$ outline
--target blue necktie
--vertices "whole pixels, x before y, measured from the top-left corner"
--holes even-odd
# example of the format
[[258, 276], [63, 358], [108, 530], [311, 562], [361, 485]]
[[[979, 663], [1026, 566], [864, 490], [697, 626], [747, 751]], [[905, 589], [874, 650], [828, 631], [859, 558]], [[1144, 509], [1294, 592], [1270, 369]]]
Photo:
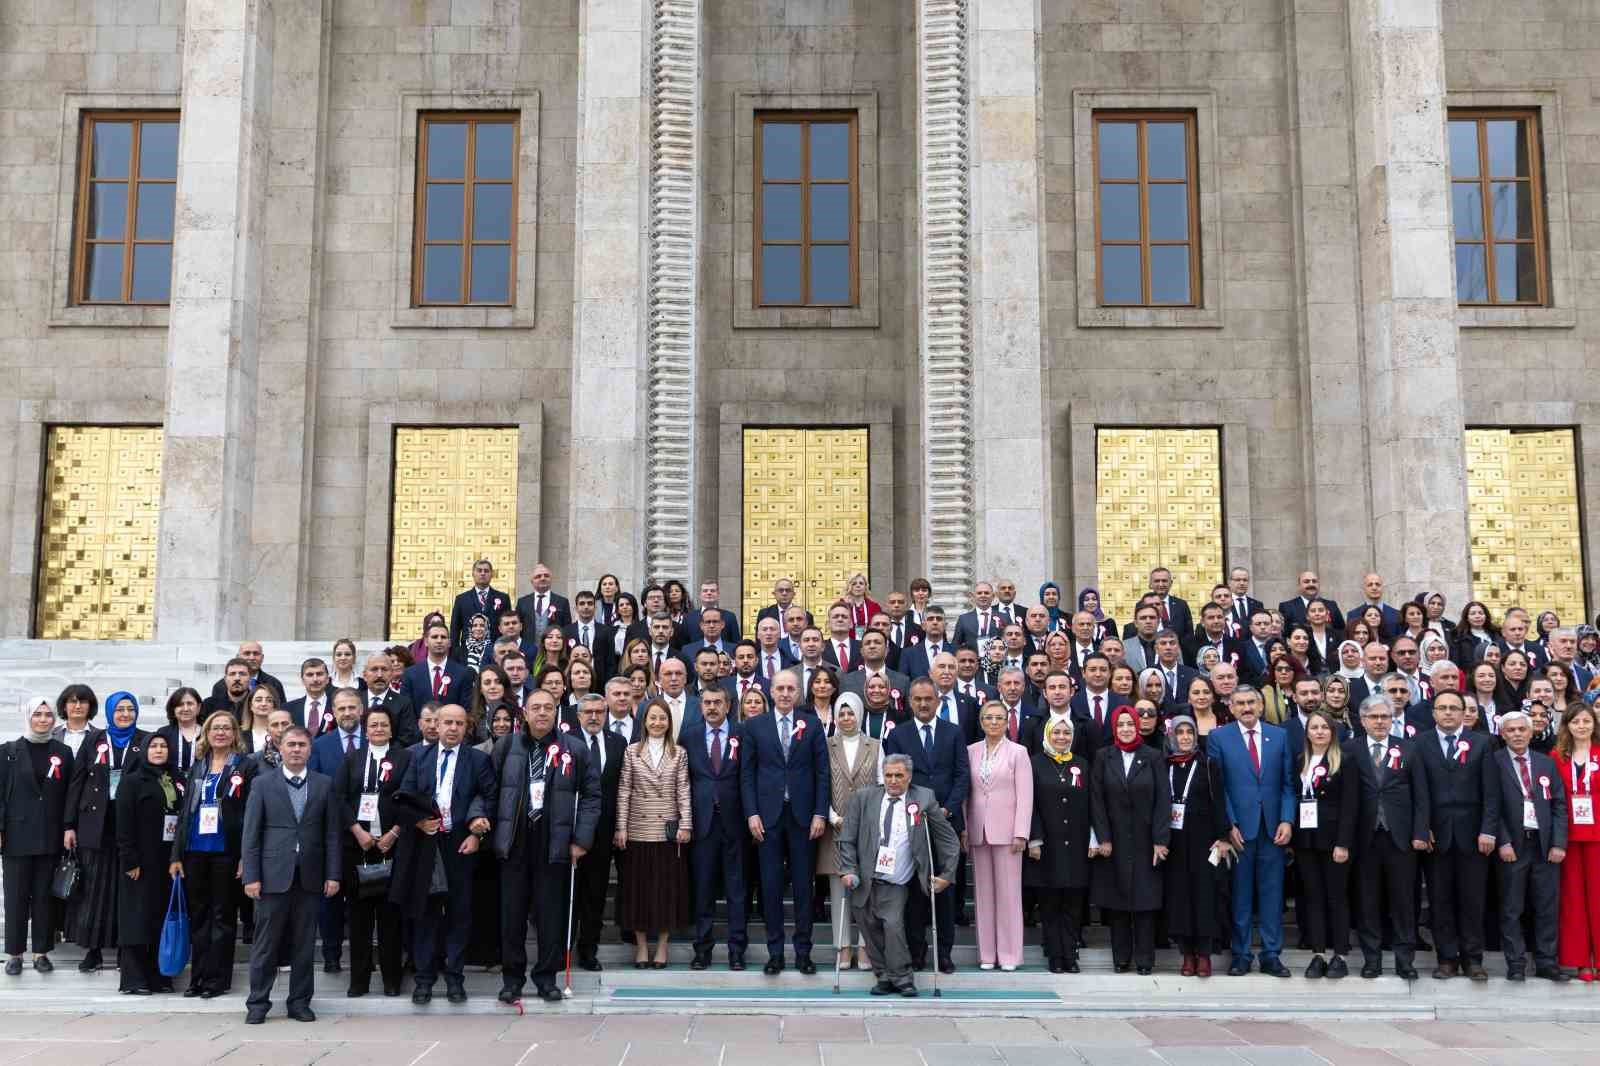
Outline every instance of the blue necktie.
[[933, 730], [931, 725], [925, 724], [922, 728], [925, 750], [931, 755], [933, 748]]

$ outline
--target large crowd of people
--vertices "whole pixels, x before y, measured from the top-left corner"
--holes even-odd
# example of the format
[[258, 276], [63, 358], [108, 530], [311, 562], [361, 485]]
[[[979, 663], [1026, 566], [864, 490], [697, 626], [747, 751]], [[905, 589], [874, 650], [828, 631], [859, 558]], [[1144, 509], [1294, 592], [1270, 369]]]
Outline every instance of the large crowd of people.
[[521, 598], [493, 587], [493, 566], [482, 560], [449, 611], [428, 615], [415, 642], [360, 651], [348, 638], [298, 665], [301, 696], [291, 700], [248, 640], [208, 693], [178, 687], [154, 731], [128, 691], [100, 699], [81, 683], [27, 707], [24, 735], [0, 748], [0, 821], [7, 974], [20, 975], [30, 936], [34, 969], [48, 973], [58, 935], [79, 944], [89, 973], [114, 949], [123, 993], [173, 993], [156, 951], [174, 882], [183, 886], [193, 929], [186, 997], [228, 994], [239, 940], [250, 947], [247, 1022], [264, 1020], [278, 968], [290, 966], [287, 1014], [308, 1021], [318, 945], [327, 974], [349, 967], [347, 995], [400, 995], [409, 971], [414, 1004], [466, 1000], [465, 966], [499, 967], [502, 1001], [559, 1000], [562, 967], [597, 970], [607, 911], [639, 968], [665, 968], [673, 934], [691, 936], [691, 967], [744, 969], [751, 915], [762, 917], [766, 973], [816, 974], [815, 924], [830, 926], [828, 967], [873, 971], [873, 994], [915, 996], [918, 970], [954, 971], [955, 926], [974, 925], [980, 970], [1014, 971], [1034, 924], [1051, 973], [1075, 973], [1091, 919], [1108, 926], [1115, 972], [1152, 973], [1158, 948], [1175, 947], [1184, 976], [1210, 977], [1213, 955], [1228, 954], [1227, 973], [1291, 976], [1283, 960], [1285, 910], [1292, 907], [1309, 980], [1380, 976], [1386, 952], [1400, 978], [1417, 979], [1416, 952], [1435, 952], [1434, 979], [1487, 980], [1486, 953], [1501, 952], [1507, 979], [1538, 978], [1595, 982], [1600, 961], [1600, 836], [1593, 805], [1600, 636], [1593, 627], [1470, 601], [1452, 620], [1438, 592], [1393, 606], [1375, 573], [1347, 614], [1307, 571], [1276, 610], [1251, 597], [1249, 572], [1235, 568], [1196, 606], [1171, 593], [1172, 574], [1158, 567], [1125, 626], [1107, 615], [1093, 587], [1068, 604], [1052, 581], [1025, 607], [1013, 581], [978, 582], [968, 608], [950, 617], [922, 579], [873, 601], [860, 574], [813, 617], [785, 579], [745, 632], [713, 582], [652, 584], [636, 597], [610, 575], [568, 599], [541, 564]]

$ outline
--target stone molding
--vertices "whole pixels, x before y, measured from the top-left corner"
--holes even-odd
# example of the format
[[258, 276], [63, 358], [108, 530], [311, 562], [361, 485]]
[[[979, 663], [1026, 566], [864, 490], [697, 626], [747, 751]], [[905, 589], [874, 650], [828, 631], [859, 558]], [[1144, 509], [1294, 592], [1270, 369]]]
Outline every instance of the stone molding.
[[698, 200], [701, 167], [699, 138], [700, 0], [654, 0], [651, 29], [650, 58], [649, 301], [647, 315], [647, 449], [645, 547], [645, 574], [692, 578], [695, 535], [695, 415], [697, 350]]
[[972, 295], [971, 256], [971, 147], [968, 0], [921, 0], [918, 22], [918, 120], [921, 289], [919, 304], [925, 467], [924, 542], [932, 601], [952, 608], [969, 600], [975, 569], [975, 524]]

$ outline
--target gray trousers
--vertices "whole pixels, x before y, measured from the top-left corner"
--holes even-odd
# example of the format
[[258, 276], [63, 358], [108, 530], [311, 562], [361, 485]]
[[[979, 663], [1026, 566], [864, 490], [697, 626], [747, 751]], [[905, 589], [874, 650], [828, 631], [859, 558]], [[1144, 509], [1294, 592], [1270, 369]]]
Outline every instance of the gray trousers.
[[855, 923], [863, 934], [869, 959], [874, 969], [882, 974], [882, 978], [899, 988], [913, 986], [911, 961], [906, 932], [906, 912], [909, 895], [913, 888], [911, 883], [897, 885], [878, 880], [870, 880], [866, 904], [852, 907]]
[[277, 974], [277, 963], [286, 944], [291, 958], [291, 972], [286, 1006], [292, 1010], [308, 1006], [314, 990], [315, 935], [323, 897], [318, 893], [306, 891], [296, 885], [283, 893], [263, 893], [255, 905], [256, 924], [249, 965], [250, 989], [246, 1002], [247, 1008], [266, 1010], [271, 1006], [270, 996]]

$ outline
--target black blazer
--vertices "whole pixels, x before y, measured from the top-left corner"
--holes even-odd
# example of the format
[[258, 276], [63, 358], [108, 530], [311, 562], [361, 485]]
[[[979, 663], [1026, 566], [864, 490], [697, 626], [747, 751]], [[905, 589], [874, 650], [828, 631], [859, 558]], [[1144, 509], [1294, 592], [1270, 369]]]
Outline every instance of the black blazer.
[[[623, 756], [629, 743], [606, 728], [600, 734], [603, 747], [603, 765], [600, 775], [601, 804], [599, 821], [595, 833], [596, 846], [609, 843], [614, 827]], [[577, 721], [575, 714], [569, 726], [564, 720], [561, 731], [588, 750], [590, 737]]]
[[[547, 623], [562, 627], [573, 620], [568, 599], [553, 591], [547, 594], [546, 609], [548, 613]], [[515, 611], [522, 619], [524, 632], [530, 640], [537, 631], [534, 622], [533, 614], [537, 595], [531, 592], [516, 599]]]
[[1364, 732], [1345, 743], [1343, 750], [1344, 758], [1357, 772], [1359, 803], [1356, 838], [1359, 844], [1369, 840], [1377, 828], [1378, 812], [1381, 805], [1389, 837], [1396, 847], [1409, 852], [1413, 841], [1429, 841], [1431, 813], [1427, 776], [1412, 742], [1389, 736], [1381, 772], [1374, 767], [1370, 753], [1370, 740]]
[[[115, 842], [105, 833], [107, 821], [114, 807], [110, 792], [110, 775], [116, 751], [105, 731], [91, 728], [80, 748], [81, 758], [74, 761], [66, 808], [66, 828], [77, 831], [79, 848], [96, 851]], [[150, 734], [136, 729], [123, 754], [120, 768], [125, 778], [138, 764]]]
[[723, 754], [719, 774], [712, 771], [706, 748], [708, 727], [703, 719], [682, 732], [677, 741], [686, 753], [690, 781], [693, 834], [696, 839], [702, 839], [709, 835], [714, 815], [720, 817], [724, 825], [740, 840], [746, 823], [742, 808], [739, 759], [738, 727], [724, 721]]
[[1304, 754], [1297, 755], [1295, 762], [1297, 802], [1293, 845], [1297, 848], [1328, 853], [1337, 847], [1349, 850], [1354, 849], [1360, 800], [1360, 785], [1352, 771], [1348, 754], [1341, 748], [1340, 771], [1317, 778], [1312, 787], [1312, 794], [1316, 801], [1318, 826], [1313, 831], [1299, 827], [1298, 804], [1306, 801], [1305, 787], [1300, 777], [1304, 764]]
[[74, 759], [70, 748], [58, 740], [48, 741], [48, 760], [59, 759], [58, 772], [52, 774], [49, 761], [43, 780], [35, 775], [26, 738], [19, 738], [0, 746], [0, 830], [4, 836], [0, 853], [7, 857], [52, 856], [62, 851], [68, 793], [73, 772]]
[[923, 742], [920, 723], [913, 717], [897, 725], [881, 743], [884, 757], [895, 754], [909, 755], [913, 763], [912, 784], [929, 788], [947, 811], [953, 828], [959, 833], [964, 827], [964, 808], [970, 787], [970, 764], [967, 750], [968, 742], [958, 727], [947, 721], [934, 718], [934, 749], [930, 756]]
[[[393, 743], [402, 747], [408, 747], [421, 741], [422, 736], [418, 722], [418, 714], [415, 706], [407, 695], [390, 689], [382, 696], [382, 705], [391, 711]], [[371, 694], [363, 694], [364, 703], [369, 709], [372, 705]]]
[[[1522, 848], [1525, 831], [1522, 820], [1523, 792], [1510, 749], [1502, 747], [1490, 756], [1485, 787], [1485, 821], [1495, 835], [1497, 846], [1511, 845], [1515, 849]], [[1538, 817], [1541, 858], [1552, 848], [1566, 848], [1568, 840], [1568, 807], [1565, 784], [1552, 759], [1529, 748], [1527, 754], [1532, 785], [1531, 795]], [[1546, 797], [1546, 778], [1550, 797]]]
[[1114, 746], [1105, 748], [1097, 755], [1092, 773], [1091, 817], [1099, 843], [1113, 843], [1111, 857], [1097, 860], [1091, 867], [1091, 900], [1098, 906], [1119, 910], [1148, 911], [1161, 908], [1163, 879], [1152, 863], [1154, 846], [1170, 843], [1171, 796], [1165, 766], [1151, 750], [1142, 747], [1134, 753], [1130, 771], [1124, 774], [1122, 752]]
[[354, 867], [359, 861], [379, 862], [381, 853], [375, 848], [363, 853], [350, 829], [357, 823], [370, 832], [372, 823], [358, 819], [360, 795], [369, 790], [369, 776], [373, 791], [377, 791], [379, 821], [384, 832], [399, 824], [393, 798], [398, 789], [412, 756], [405, 748], [392, 741], [383, 761], [391, 764], [385, 777], [381, 762], [374, 769], [369, 750], [365, 747], [346, 755], [334, 775], [334, 799], [339, 808], [339, 822], [342, 845], [343, 886], [347, 895], [354, 895], [357, 885]]
[[187, 781], [199, 738], [198, 733], [195, 742], [184, 741], [176, 724], [169, 724], [158, 729], [154, 735], [163, 738], [167, 741], [169, 752], [169, 764], [172, 768], [172, 778], [182, 789]]
[[477, 614], [484, 614], [488, 620], [488, 634], [491, 644], [497, 632], [498, 620], [502, 614], [511, 613], [514, 609], [511, 597], [506, 593], [491, 586], [487, 589], [485, 605], [480, 607], [475, 587], [460, 593], [455, 597], [449, 622], [452, 648], [464, 643], [471, 618]]
[[[323, 732], [335, 728], [335, 721], [332, 710], [332, 700], [338, 690], [330, 688], [325, 690], [320, 698], [318, 721], [309, 723], [306, 719], [307, 697], [302, 696], [284, 705], [290, 713], [295, 725], [310, 730], [313, 740], [321, 736]], [[364, 688], [359, 690], [364, 705], [369, 702]]]
[[[455, 748], [453, 758], [458, 760], [454, 771], [451, 808], [452, 829], [447, 835], [442, 828], [433, 838], [447, 866], [459, 859], [459, 846], [468, 834], [468, 823], [480, 816], [494, 820], [495, 778], [489, 755], [464, 742]], [[407, 764], [401, 786], [402, 791], [432, 800], [435, 795], [440, 747], [434, 743]]]
[[1023, 865], [1023, 884], [1032, 887], [1084, 889], [1089, 881], [1088, 841], [1090, 830], [1090, 762], [1078, 757], [1060, 764], [1042, 753], [1031, 757], [1034, 807], [1029, 842], [1040, 842], [1040, 859], [1025, 858]]
[[1486, 817], [1485, 790], [1493, 782], [1488, 770], [1493, 746], [1488, 735], [1475, 733], [1462, 727], [1456, 759], [1446, 759], [1441, 744], [1441, 733], [1436, 728], [1419, 733], [1414, 744], [1427, 778], [1433, 814], [1432, 831], [1435, 848], [1440, 851], [1476, 852], [1478, 835], [1495, 835]]
[[[1279, 603], [1278, 608], [1284, 619], [1286, 627], [1292, 624], [1307, 624], [1306, 605], [1301, 596], [1297, 595]], [[1345, 616], [1335, 601], [1328, 597], [1318, 596], [1313, 598], [1322, 602], [1327, 606], [1329, 614], [1329, 628], [1338, 630], [1342, 634], [1345, 627]]]
[[[614, 643], [615, 637], [614, 629], [595, 618], [589, 623], [591, 627], [591, 651], [597, 689], [615, 673], [616, 655]], [[562, 631], [567, 640], [569, 649], [578, 643], [581, 622], [573, 621], [563, 626]]]
[[[236, 859], [240, 856], [244, 814], [250, 789], [260, 765], [246, 755], [235, 756], [232, 767], [225, 768], [218, 781], [216, 791], [220, 822], [224, 837], [224, 851], [220, 854]], [[182, 861], [186, 852], [191, 825], [202, 805], [205, 782], [208, 775], [208, 763], [197, 760], [193, 766], [185, 792], [185, 800], [171, 854], [172, 861]]]

